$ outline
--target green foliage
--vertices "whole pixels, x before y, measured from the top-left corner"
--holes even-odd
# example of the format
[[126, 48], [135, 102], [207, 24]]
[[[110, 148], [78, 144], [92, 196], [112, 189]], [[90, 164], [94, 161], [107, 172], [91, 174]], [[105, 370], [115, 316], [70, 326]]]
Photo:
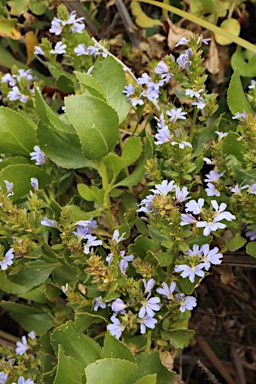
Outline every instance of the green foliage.
[[240, 78], [239, 70], [236, 69], [232, 77], [229, 85], [227, 98], [228, 106], [232, 114], [234, 115], [238, 112], [242, 113], [244, 111], [248, 112], [252, 112], [252, 109], [245, 96], [242, 86]]

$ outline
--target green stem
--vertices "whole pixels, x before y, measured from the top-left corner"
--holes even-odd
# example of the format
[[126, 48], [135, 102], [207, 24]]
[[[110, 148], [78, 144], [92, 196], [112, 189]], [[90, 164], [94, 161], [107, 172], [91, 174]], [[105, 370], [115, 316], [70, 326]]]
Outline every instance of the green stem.
[[250, 52], [256, 53], [256, 46], [243, 39], [239, 37], [234, 35], [226, 30], [223, 29], [209, 22], [182, 10], [170, 5], [162, 3], [152, 0], [139, 0], [139, 2], [150, 4], [161, 8], [173, 13], [194, 23], [199, 25], [204, 28], [224, 37], [246, 49], [252, 51]]
[[102, 179], [102, 187], [104, 191], [104, 195], [103, 206], [104, 210], [110, 230], [113, 231], [115, 226], [113, 218], [111, 211], [111, 204], [109, 195], [110, 189], [111, 191], [110, 185], [108, 179], [107, 169], [104, 163], [101, 161], [97, 169]]
[[148, 331], [147, 334], [147, 341], [146, 343], [145, 352], [150, 352], [151, 348], [152, 341], [151, 338], [152, 331]]
[[[120, 132], [119, 133], [119, 143], [121, 151], [122, 154], [123, 151], [123, 143], [122, 138]], [[127, 178], [129, 175], [128, 167], [125, 167], [124, 170], [126, 174]], [[131, 186], [128, 186], [129, 191], [132, 195], [133, 191], [133, 190]], [[113, 181], [115, 181], [114, 179]], [[114, 185], [114, 182], [113, 183]]]
[[194, 112], [192, 121], [190, 129], [189, 140], [191, 144], [192, 142], [194, 137], [196, 124], [197, 114], [198, 116], [198, 111], [195, 107], [194, 110]]

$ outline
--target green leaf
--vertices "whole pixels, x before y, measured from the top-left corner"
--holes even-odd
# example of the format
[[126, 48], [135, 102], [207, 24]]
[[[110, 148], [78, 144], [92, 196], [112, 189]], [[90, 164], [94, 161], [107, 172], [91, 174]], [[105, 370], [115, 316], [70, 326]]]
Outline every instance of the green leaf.
[[135, 186], [144, 178], [145, 174], [145, 168], [147, 160], [147, 158], [146, 157], [142, 158], [138, 161], [136, 169], [133, 171], [134, 172], [116, 184], [115, 183], [115, 187], [124, 186]]
[[190, 7], [192, 14], [202, 17], [203, 16], [210, 13], [211, 14], [215, 14], [216, 10], [216, 1], [214, 0], [208, 0], [207, 2], [204, 0], [191, 0]]
[[256, 241], [255, 241], [248, 243], [246, 247], [246, 251], [248, 255], [255, 257], [256, 257]]
[[174, 372], [170, 372], [162, 363], [159, 353], [159, 351], [153, 351], [152, 353], [148, 353], [150, 352], [140, 354], [137, 358], [138, 371], [136, 377], [137, 380], [142, 377], [146, 375], [153, 374], [157, 373], [157, 384], [167, 384], [172, 383], [173, 377], [174, 379], [175, 374]]
[[73, 324], [72, 321], [69, 321], [54, 330], [51, 336], [51, 343], [56, 353], [57, 353], [59, 343], [63, 349], [65, 354], [72, 357], [83, 366], [85, 367], [100, 358], [100, 346], [92, 339], [88, 336], [83, 334], [78, 333]]
[[240, 235], [240, 233], [236, 233], [232, 240], [230, 242], [229, 240], [228, 247], [229, 251], [233, 252], [239, 249], [244, 246], [244, 244], [248, 241], [245, 238]]
[[22, 156], [12, 156], [14, 157], [10, 157], [0, 162], [0, 170], [1, 170], [9, 165], [23, 164], [27, 164], [31, 165], [31, 161], [27, 158]]
[[18, 113], [6, 107], [0, 107], [0, 152], [3, 153], [13, 155], [28, 155], [32, 151], [34, 146], [37, 144], [36, 133], [33, 127], [33, 123], [29, 124], [28, 120], [26, 119]]
[[137, 370], [137, 366], [133, 363], [125, 360], [115, 359], [107, 358], [109, 359], [103, 359], [99, 360], [94, 363], [89, 365], [85, 370], [87, 382], [87, 384], [97, 384], [101, 383], [108, 384], [129, 384], [133, 383], [135, 375]]
[[102, 205], [104, 196], [104, 190], [99, 188], [95, 186], [89, 187], [87, 185], [83, 184], [79, 184], [77, 185], [78, 191], [79, 193], [82, 198], [87, 201], [94, 201], [98, 202], [99, 205]]
[[237, 45], [236, 50], [233, 54], [231, 58], [231, 66], [233, 70], [238, 69], [240, 72], [241, 76], [248, 77], [252, 78], [256, 76], [256, 54], [253, 54], [251, 51], [247, 50], [243, 50], [241, 46]]
[[238, 165], [234, 165], [233, 167], [234, 177], [235, 181], [239, 184], [243, 183], [244, 182], [250, 184], [251, 184], [255, 183], [256, 177], [256, 169], [246, 170]]
[[137, 380], [134, 384], [157, 384], [157, 375], [155, 374], [151, 374], [153, 375], [148, 375], [144, 376]]
[[94, 96], [98, 97], [106, 101], [106, 97], [105, 96], [104, 91], [101, 85], [96, 78], [86, 73], [76, 71], [74, 72], [79, 82], [86, 86], [86, 87], [90, 93]]
[[103, 157], [113, 150], [117, 142], [118, 134], [118, 118], [116, 112], [107, 104], [102, 100], [90, 95], [76, 95], [65, 98], [66, 113], [70, 121], [76, 130], [80, 140], [83, 152], [86, 158], [92, 160], [99, 159]]
[[102, 349], [101, 357], [102, 359], [107, 358], [118, 358], [123, 360], [127, 360], [133, 363], [135, 363], [135, 357], [128, 347], [117, 339], [117, 338], [113, 336], [109, 333], [107, 332], [104, 339], [104, 345]]
[[5, 292], [11, 294], [21, 294], [21, 293], [29, 291], [30, 288], [19, 284], [14, 283], [10, 280], [8, 278], [6, 275], [6, 272], [5, 272], [1, 270], [0, 273], [0, 289]]
[[71, 168], [77, 169], [78, 168], [90, 167], [94, 167], [93, 163], [84, 157], [79, 139], [77, 135], [70, 134], [55, 130], [49, 126], [46, 125], [39, 121], [37, 132], [40, 146], [49, 159], [59, 166], [70, 169]]
[[174, 261], [175, 255], [171, 252], [161, 252], [159, 253], [155, 252], [154, 255], [158, 262], [161, 267], [166, 267], [170, 265]]
[[233, 75], [232, 75], [228, 90], [227, 99], [228, 106], [232, 114], [234, 115], [238, 112], [241, 113], [244, 111], [249, 112], [253, 112], [251, 107], [244, 93], [240, 77], [239, 71], [236, 68]]
[[43, 334], [53, 327], [54, 324], [54, 320], [52, 316], [46, 312], [45, 308], [39, 309], [31, 305], [25, 305], [12, 302], [1, 301], [0, 305], [2, 308], [10, 312], [10, 316], [19, 324], [24, 328], [26, 332], [31, 332], [29, 331], [34, 330], [38, 336]]
[[13, 1], [9, 1], [8, 4], [11, 8], [11, 14], [13, 15], [20, 16], [23, 12], [27, 11], [27, 6], [28, 0], [11, 0]]
[[75, 315], [75, 321], [74, 323], [76, 328], [78, 332], [83, 332], [89, 328], [91, 324], [95, 323], [104, 322], [104, 323], [108, 321], [108, 318], [103, 315], [96, 312], [94, 310], [93, 314], [88, 307], [83, 307], [76, 308]]
[[121, 66], [113, 57], [109, 56], [98, 64], [96, 68], [93, 70], [92, 75], [98, 82], [101, 86], [103, 90], [108, 104], [115, 110], [117, 114], [119, 119], [119, 124], [123, 121], [127, 115], [130, 109], [130, 104], [127, 99], [123, 92], [124, 88], [127, 84], [125, 74]]
[[60, 119], [58, 114], [55, 113], [45, 101], [42, 96], [40, 92], [38, 91], [36, 87], [35, 88], [35, 93], [34, 104], [39, 118], [45, 125], [49, 125], [53, 126], [55, 130], [58, 130], [66, 133], [75, 134], [76, 136], [76, 132], [72, 125]]
[[72, 384], [81, 384], [81, 379], [84, 373], [84, 367], [77, 360], [70, 356], [66, 356], [62, 347], [59, 344], [58, 357], [58, 362], [56, 376], [53, 384], [61, 384], [65, 383]]
[[81, 208], [75, 205], [69, 205], [63, 208], [63, 210], [64, 215], [65, 215], [64, 211], [65, 212], [69, 213], [71, 221], [75, 222], [81, 220], [89, 220], [93, 218], [97, 217], [101, 215], [101, 210], [99, 209], [93, 211], [85, 212], [87, 211], [82, 211]]
[[153, 252], [160, 248], [160, 245], [156, 242], [150, 239], [143, 236], [138, 236], [135, 241], [134, 244], [130, 245], [129, 248], [130, 252], [136, 257], [138, 257], [142, 258], [146, 257], [148, 251], [152, 251]]
[[178, 330], [161, 331], [161, 336], [166, 340], [168, 340], [175, 349], [183, 349], [188, 346], [193, 339], [195, 332], [196, 331], [185, 329], [182, 329]]
[[29, 0], [29, 6], [31, 11], [36, 15], [41, 15], [45, 12], [46, 8], [46, 2], [43, 0]]
[[38, 179], [40, 189], [51, 183], [51, 177], [37, 166], [24, 164], [18, 164], [16, 165], [10, 165], [1, 170], [0, 177], [0, 185], [5, 192], [5, 185], [4, 180], [9, 180], [7, 181], [13, 182], [14, 188], [13, 186], [14, 195], [12, 196], [12, 200], [15, 201], [28, 194], [32, 188], [30, 183], [32, 176]]
[[[229, 18], [227, 19], [226, 19], [221, 23], [220, 28], [221, 28], [228, 32], [233, 34], [235, 36], [239, 36], [241, 28], [239, 21], [237, 19]], [[233, 42], [229, 39], [215, 33], [215, 39], [217, 43], [223, 46], [224, 45], [228, 45], [232, 43]]]
[[118, 174], [120, 171], [126, 167], [124, 160], [120, 157], [113, 153], [109, 153], [103, 160], [103, 162], [107, 168], [116, 174]]
[[246, 148], [245, 144], [241, 139], [240, 135], [237, 133], [233, 132], [229, 132], [227, 136], [223, 139], [223, 152], [228, 155], [230, 154], [236, 157], [239, 161], [243, 161], [243, 156], [246, 152]]
[[128, 139], [123, 149], [121, 157], [125, 164], [125, 166], [128, 166], [135, 162], [139, 157], [141, 153], [142, 149], [142, 145], [141, 140], [139, 137], [132, 137]]

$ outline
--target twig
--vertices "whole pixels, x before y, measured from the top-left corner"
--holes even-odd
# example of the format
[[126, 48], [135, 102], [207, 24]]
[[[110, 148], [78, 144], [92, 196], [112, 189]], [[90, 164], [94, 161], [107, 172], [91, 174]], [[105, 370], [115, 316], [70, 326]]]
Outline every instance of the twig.
[[119, 14], [122, 20], [126, 30], [130, 38], [132, 43], [138, 48], [139, 46], [139, 42], [134, 32], [137, 28], [136, 27], [132, 21], [130, 16], [127, 10], [125, 5], [122, 0], [115, 0], [115, 4]]
[[239, 384], [246, 384], [246, 381], [243, 366], [234, 346], [232, 346], [231, 351], [234, 362], [234, 366], [235, 365], [239, 380]]
[[210, 382], [213, 384], [220, 384], [220, 383], [211, 371], [199, 360], [197, 362], [198, 365], [205, 374]]
[[206, 355], [213, 365], [219, 372], [222, 376], [227, 382], [229, 384], [235, 384], [235, 382], [233, 379], [222, 364], [222, 363], [215, 353], [211, 348], [204, 338], [198, 337], [197, 341], [200, 347]]

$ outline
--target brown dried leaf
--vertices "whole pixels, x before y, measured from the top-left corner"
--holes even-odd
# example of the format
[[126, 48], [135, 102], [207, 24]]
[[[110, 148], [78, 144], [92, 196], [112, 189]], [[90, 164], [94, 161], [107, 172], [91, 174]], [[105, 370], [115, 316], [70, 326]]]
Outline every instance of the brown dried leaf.
[[170, 371], [172, 371], [174, 366], [174, 359], [170, 352], [166, 351], [161, 351], [160, 354], [161, 360], [164, 366]]
[[208, 57], [205, 63], [207, 69], [210, 73], [215, 74], [219, 73], [220, 69], [220, 62], [219, 58], [218, 49], [215, 41], [213, 39], [210, 44], [208, 55]]
[[167, 39], [167, 43], [170, 50], [173, 50], [178, 41], [183, 37], [189, 39], [193, 33], [193, 32], [187, 29], [183, 28], [180, 27], [172, 23], [170, 19], [166, 19], [166, 21], [168, 24], [169, 29]]
[[28, 31], [25, 35], [25, 42], [27, 54], [27, 60], [26, 64], [28, 65], [34, 58], [34, 48], [37, 44], [38, 46], [38, 40], [35, 33], [31, 30], [32, 31]]
[[225, 266], [223, 265], [218, 267], [218, 271], [220, 274], [220, 278], [222, 283], [225, 284], [233, 284], [235, 282], [236, 278], [233, 273], [232, 267], [230, 266]]

